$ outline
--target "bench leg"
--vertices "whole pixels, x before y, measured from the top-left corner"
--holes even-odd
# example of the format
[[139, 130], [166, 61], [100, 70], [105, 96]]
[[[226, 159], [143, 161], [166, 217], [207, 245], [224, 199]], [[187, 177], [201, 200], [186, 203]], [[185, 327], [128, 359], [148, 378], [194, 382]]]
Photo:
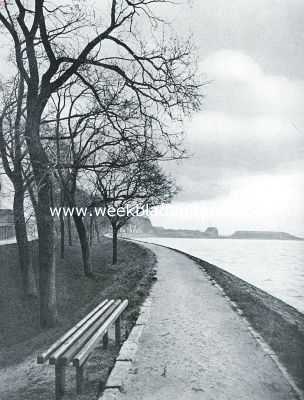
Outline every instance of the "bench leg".
[[121, 342], [121, 319], [119, 316], [118, 318], [115, 322], [115, 342], [117, 346], [120, 346]]
[[107, 349], [108, 345], [109, 338], [108, 333], [107, 331], [103, 337], [103, 349]]
[[65, 389], [65, 366], [57, 365], [55, 365], [55, 394], [56, 400], [59, 400], [64, 395]]
[[77, 394], [81, 394], [83, 390], [84, 374], [84, 370], [83, 366], [79, 367], [76, 367], [76, 388]]

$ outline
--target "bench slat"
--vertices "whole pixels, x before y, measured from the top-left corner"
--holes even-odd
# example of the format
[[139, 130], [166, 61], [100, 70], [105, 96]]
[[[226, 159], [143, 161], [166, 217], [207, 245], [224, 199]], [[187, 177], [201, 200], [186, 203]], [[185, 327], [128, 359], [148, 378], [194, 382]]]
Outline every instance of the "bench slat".
[[62, 336], [52, 345], [44, 352], [40, 354], [38, 354], [37, 359], [37, 363], [41, 364], [45, 362], [50, 356], [54, 351], [55, 351], [73, 334], [85, 323], [96, 313], [110, 300], [106, 299], [98, 305], [88, 314], [80, 321], [67, 332]]
[[90, 339], [104, 322], [114, 313], [117, 308], [121, 303], [121, 300], [118, 300], [108, 308], [92, 326], [79, 337], [65, 353], [62, 353], [57, 361], [61, 365], [67, 365], [71, 361], [75, 354], [77, 354]]
[[105, 304], [87, 321], [77, 330], [64, 342], [62, 344], [49, 358], [49, 363], [52, 364], [56, 364], [56, 363], [59, 358], [69, 347], [73, 345], [73, 344], [88, 328], [95, 323], [97, 319], [101, 317], [104, 312], [114, 303], [114, 300], [110, 300]]
[[85, 362], [98, 343], [101, 337], [108, 329], [111, 324], [118, 318], [128, 305], [128, 300], [124, 300], [114, 312], [110, 316], [98, 329], [88, 341], [76, 355], [73, 360], [73, 366], [79, 367]]

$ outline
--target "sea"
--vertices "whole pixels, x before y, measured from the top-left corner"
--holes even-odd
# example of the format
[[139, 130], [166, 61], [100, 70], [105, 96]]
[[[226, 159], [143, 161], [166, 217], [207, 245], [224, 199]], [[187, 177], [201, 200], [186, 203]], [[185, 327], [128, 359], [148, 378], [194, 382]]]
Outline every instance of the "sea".
[[252, 284], [274, 296], [304, 313], [304, 241], [279, 240], [213, 239], [169, 238], [150, 237], [142, 239], [144, 241], [163, 245], [178, 249], [217, 266]]

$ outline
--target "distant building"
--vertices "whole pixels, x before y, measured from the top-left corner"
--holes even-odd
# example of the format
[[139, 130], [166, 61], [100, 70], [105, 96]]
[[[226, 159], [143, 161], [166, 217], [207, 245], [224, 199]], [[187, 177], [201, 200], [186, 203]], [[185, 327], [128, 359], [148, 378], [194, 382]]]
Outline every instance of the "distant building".
[[13, 195], [12, 186], [9, 180], [6, 175], [2, 175], [0, 179], [0, 210], [9, 208], [10, 207], [13, 201]]
[[14, 220], [13, 211], [9, 209], [0, 209], [0, 240], [6, 240], [15, 237]]
[[205, 233], [206, 237], [213, 238], [217, 238], [219, 237], [219, 233], [217, 228], [215, 227], [209, 227], [205, 230], [204, 235]]
[[14, 220], [13, 211], [9, 209], [0, 209], [0, 225], [14, 224]]

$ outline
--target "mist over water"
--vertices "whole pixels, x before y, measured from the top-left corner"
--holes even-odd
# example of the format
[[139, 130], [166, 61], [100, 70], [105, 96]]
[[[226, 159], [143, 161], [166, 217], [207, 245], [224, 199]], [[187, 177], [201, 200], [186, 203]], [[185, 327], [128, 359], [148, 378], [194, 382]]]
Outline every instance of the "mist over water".
[[145, 238], [145, 241], [164, 245], [181, 250], [215, 265], [256, 286], [274, 296], [280, 299], [304, 313], [304, 242], [300, 241], [268, 240], [250, 240], [228, 239], [223, 240], [213, 239], [193, 239], [171, 238], [162, 238], [153, 237], [149, 238]]

